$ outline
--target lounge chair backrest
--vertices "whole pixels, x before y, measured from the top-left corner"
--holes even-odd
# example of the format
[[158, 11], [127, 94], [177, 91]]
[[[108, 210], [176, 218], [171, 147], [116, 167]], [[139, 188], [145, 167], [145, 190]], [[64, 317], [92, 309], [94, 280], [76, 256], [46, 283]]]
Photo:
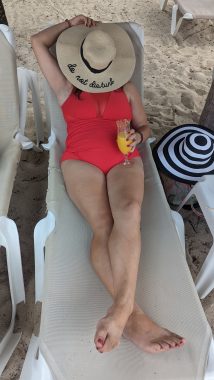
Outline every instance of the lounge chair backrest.
[[1, 188], [0, 197], [0, 215], [7, 215], [11, 195], [13, 186], [13, 180], [14, 180], [18, 162], [20, 158], [21, 152], [19, 145], [13, 138], [19, 126], [19, 98], [16, 62], [16, 60], [14, 49], [0, 30], [0, 52], [1, 56], [0, 61], [0, 184]]
[[[60, 157], [64, 149], [66, 136], [66, 124], [63, 117], [60, 107], [58, 105], [56, 97], [52, 91], [50, 91], [49, 86], [45, 80], [44, 86], [45, 92], [46, 110], [47, 114], [46, 116], [49, 132], [53, 131], [58, 142], [57, 148], [55, 152], [55, 163], [54, 165], [59, 167], [60, 163]], [[134, 72], [131, 80], [137, 88], [142, 98], [143, 98], [143, 72], [142, 68], [143, 64], [143, 43], [144, 39], [143, 32], [142, 28], [138, 25], [134, 23], [119, 23], [118, 25], [122, 27], [126, 30], [130, 37], [132, 41], [135, 50], [136, 58], [136, 64]], [[52, 54], [56, 55], [55, 54], [55, 45], [51, 49]], [[55, 112], [51, 112], [52, 109]]]
[[1, 49], [0, 70], [0, 138], [0, 151], [9, 142], [15, 133], [18, 129], [19, 123], [19, 97], [17, 76], [17, 72], [15, 52], [13, 48], [9, 43], [3, 33], [0, 30], [0, 45]]
[[[136, 63], [134, 72], [132, 76], [131, 81], [134, 83], [142, 97], [143, 99], [143, 69], [142, 71], [143, 64], [143, 60], [144, 46], [143, 48], [144, 38], [143, 31], [141, 27], [135, 23], [119, 23], [118, 25], [122, 27], [126, 30], [130, 37], [132, 41], [135, 51], [136, 59]], [[139, 34], [141, 38], [141, 40], [140, 41]]]

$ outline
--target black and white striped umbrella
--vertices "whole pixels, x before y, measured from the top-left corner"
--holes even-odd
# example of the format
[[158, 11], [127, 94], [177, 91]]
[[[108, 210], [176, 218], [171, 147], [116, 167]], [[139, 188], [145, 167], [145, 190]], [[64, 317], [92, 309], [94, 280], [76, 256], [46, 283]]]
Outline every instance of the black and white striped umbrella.
[[196, 124], [186, 124], [174, 128], [163, 136], [153, 149], [153, 155], [157, 166], [170, 177], [178, 181], [190, 184], [195, 184], [203, 175], [214, 174], [214, 131]]

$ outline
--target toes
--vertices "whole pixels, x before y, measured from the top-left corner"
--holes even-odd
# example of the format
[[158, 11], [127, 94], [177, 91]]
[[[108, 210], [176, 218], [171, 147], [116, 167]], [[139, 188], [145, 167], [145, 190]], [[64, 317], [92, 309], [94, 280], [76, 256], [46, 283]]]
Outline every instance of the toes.
[[108, 335], [105, 341], [105, 342], [104, 346], [100, 349], [99, 350], [100, 353], [109, 352], [111, 351], [119, 345], [119, 342], [114, 339]]
[[182, 337], [178, 335], [167, 330], [168, 333], [166, 337], [164, 337], [164, 339], [171, 344], [173, 348], [175, 347], [179, 347], [183, 346], [186, 342], [185, 338]]
[[151, 352], [157, 353], [160, 352], [168, 351], [171, 349], [181, 347], [185, 343], [185, 339], [180, 337], [179, 336], [175, 334], [171, 334], [170, 336], [166, 336], [161, 338], [157, 340], [153, 340], [152, 343], [152, 344], [148, 351]]
[[170, 343], [173, 343], [167, 340], [161, 340], [160, 343], [161, 346], [164, 351], [168, 351], [169, 350], [172, 348], [172, 344]]
[[100, 353], [109, 352], [115, 348], [119, 345], [119, 338], [118, 340], [115, 336], [114, 338], [111, 333], [107, 331], [108, 329], [103, 327], [103, 326], [100, 322], [97, 327], [97, 330], [95, 336], [94, 341], [96, 348]]
[[183, 346], [186, 342], [185, 338], [182, 337], [176, 334], [173, 334], [173, 339], [176, 343], [177, 347], [179, 347]]
[[164, 350], [161, 344], [161, 342], [152, 342], [152, 344], [147, 347], [145, 347], [145, 351], [151, 353], [158, 353]]
[[177, 347], [180, 341], [179, 340], [176, 336], [177, 335], [170, 333], [172, 334], [163, 337], [163, 340], [168, 343], [170, 349], [173, 348]]
[[95, 343], [96, 347], [98, 350], [103, 348], [105, 343], [105, 339], [104, 341], [101, 337], [98, 337], [97, 341]]
[[97, 329], [94, 340], [95, 345], [97, 349], [98, 350], [99, 350], [103, 348], [105, 344], [105, 342], [107, 338], [108, 333], [107, 332], [105, 329], [101, 329], [97, 328]]
[[186, 342], [186, 341], [183, 337], [178, 344], [178, 347], [182, 347]]
[[170, 350], [171, 347], [170, 347], [169, 343], [165, 340], [159, 340], [157, 341], [152, 343], [151, 349], [150, 352], [154, 352], [156, 353]]

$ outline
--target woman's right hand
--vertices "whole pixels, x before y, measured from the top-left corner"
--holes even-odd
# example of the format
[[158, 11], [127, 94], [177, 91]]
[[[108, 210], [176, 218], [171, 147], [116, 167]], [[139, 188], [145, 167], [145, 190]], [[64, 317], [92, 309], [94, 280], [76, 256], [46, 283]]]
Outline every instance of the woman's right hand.
[[72, 26], [75, 26], [83, 24], [88, 27], [95, 26], [96, 26], [96, 21], [95, 21], [92, 19], [83, 15], [79, 15], [77, 16], [73, 17], [75, 18], [70, 19], [70, 22]]

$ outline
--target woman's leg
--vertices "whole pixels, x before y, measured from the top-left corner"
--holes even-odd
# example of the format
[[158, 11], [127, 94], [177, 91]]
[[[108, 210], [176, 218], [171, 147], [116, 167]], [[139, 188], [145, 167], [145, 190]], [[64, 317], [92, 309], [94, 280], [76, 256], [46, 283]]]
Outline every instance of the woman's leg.
[[111, 232], [113, 224], [113, 220], [109, 204], [107, 192], [106, 177], [98, 168], [82, 161], [69, 160], [62, 163], [62, 170], [67, 191], [70, 198], [76, 205], [91, 227], [93, 232], [93, 236], [91, 244], [91, 258], [92, 264], [96, 272], [112, 296], [114, 293], [108, 249], [108, 242]]
[[109, 240], [109, 250], [114, 292], [114, 302], [112, 306], [105, 317], [99, 322], [95, 339], [95, 343], [102, 353], [108, 351], [118, 345], [125, 326], [129, 318], [133, 311], [136, 282], [140, 253], [141, 242], [140, 239], [140, 230], [141, 208], [143, 198], [144, 184], [144, 177], [142, 161], [139, 159], [135, 159], [130, 167], [127, 168], [120, 164], [113, 168], [107, 175], [107, 183], [109, 200], [114, 223], [112, 231]]
[[[111, 269], [108, 248], [108, 242], [113, 223], [112, 216], [107, 194], [106, 183], [106, 179], [104, 175], [100, 170], [93, 166], [84, 162], [71, 160], [72, 161], [65, 161], [62, 165], [62, 170], [64, 177], [67, 190], [70, 197], [77, 206], [90, 225], [93, 231], [93, 237], [91, 247], [91, 255], [92, 263], [96, 272], [112, 296], [114, 297], [113, 279]], [[149, 344], [146, 346], [142, 326], [141, 310], [135, 303], [134, 311], [130, 317], [125, 332], [126, 336], [141, 348], [151, 352], [161, 351], [169, 348], [169, 345], [157, 343]], [[109, 349], [113, 348], [111, 345]]]
[[132, 166], [128, 168], [121, 165], [115, 167], [107, 174], [107, 180], [108, 192], [111, 210], [114, 221], [113, 228], [109, 240], [110, 261], [113, 281], [114, 298], [114, 302], [111, 308], [105, 317], [99, 322], [95, 338], [95, 343], [100, 352], [104, 352], [109, 351], [117, 345], [124, 329], [124, 334], [139, 347], [144, 350], [150, 352], [156, 352], [166, 350], [183, 344], [184, 340], [180, 337], [167, 330], [163, 329], [151, 321], [134, 302], [138, 266], [141, 248], [140, 235], [141, 203], [142, 205], [144, 187], [143, 168], [141, 159], [134, 159]]

